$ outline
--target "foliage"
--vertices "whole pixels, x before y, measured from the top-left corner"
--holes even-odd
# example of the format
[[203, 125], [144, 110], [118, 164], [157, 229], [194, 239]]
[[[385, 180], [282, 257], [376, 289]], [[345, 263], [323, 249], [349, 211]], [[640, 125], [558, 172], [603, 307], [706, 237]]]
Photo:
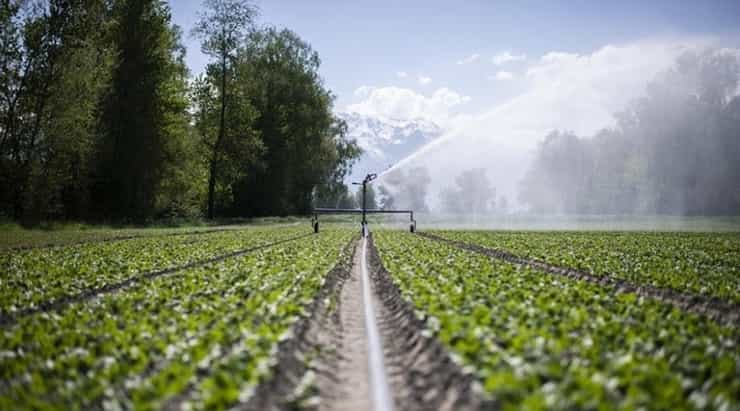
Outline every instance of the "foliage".
[[[203, 98], [199, 102], [201, 124], [200, 128], [205, 141], [213, 140], [207, 143], [209, 168], [208, 187], [207, 214], [210, 219], [215, 216], [217, 184], [225, 171], [224, 157], [234, 157], [242, 162], [252, 156], [252, 144], [247, 143], [253, 133], [244, 120], [249, 121], [250, 110], [243, 98], [236, 97], [233, 89], [238, 81], [246, 81], [235, 77], [236, 66], [235, 59], [236, 51], [246, 43], [248, 34], [253, 28], [257, 12], [257, 8], [245, 0], [207, 0], [203, 3], [207, 11], [202, 14], [192, 33], [202, 39], [202, 51], [212, 57], [215, 61], [209, 65], [207, 72], [210, 80], [202, 80], [200, 86], [206, 88], [197, 94]], [[209, 139], [205, 132], [213, 115], [207, 111], [213, 109], [218, 106], [217, 124], [214, 137]], [[231, 143], [235, 143], [239, 154], [230, 154], [233, 148]], [[205, 99], [214, 99], [218, 96], [218, 103], [205, 101]], [[233, 136], [234, 133], [248, 136]]]
[[495, 201], [496, 191], [487, 176], [484, 168], [477, 168], [464, 171], [455, 178], [456, 185], [443, 190], [440, 195], [443, 211], [456, 214], [472, 214], [476, 215], [494, 212], [496, 205]]
[[[311, 236], [207, 265], [179, 270], [169, 275], [157, 277], [96, 298], [71, 304], [59, 311], [28, 316], [5, 328], [0, 336], [0, 373], [4, 382], [0, 388], [0, 408], [85, 409], [119, 408], [130, 409], [154, 409], [169, 408], [186, 400], [191, 409], [228, 409], [245, 399], [247, 393], [268, 376], [269, 366], [275, 359], [277, 345], [313, 299], [331, 267], [338, 261], [342, 249], [354, 234], [348, 230], [337, 230], [326, 227], [320, 236]], [[120, 248], [71, 247], [56, 250], [57, 256], [35, 261], [39, 264], [54, 264], [54, 257], [95, 271], [95, 264], [101, 264], [101, 271], [120, 273], [118, 264], [131, 259], [130, 267], [166, 267], [170, 254], [181, 258], [198, 247], [210, 247], [194, 258], [214, 257], [229, 249], [284, 239], [294, 228], [256, 228], [237, 232], [194, 235], [171, 245], [160, 239], [133, 240], [130, 248], [125, 241], [116, 243]], [[13, 273], [14, 287], [3, 287], [3, 301], [20, 289], [28, 272]], [[137, 241], [150, 242], [150, 253], [131, 254]], [[31, 252], [18, 260], [20, 265], [33, 264], [35, 256]], [[59, 284], [55, 283], [43, 292], [45, 296], [56, 295]], [[100, 286], [114, 278], [102, 276], [100, 283], [85, 286]], [[67, 280], [74, 280], [75, 276], [71, 272], [61, 275]], [[74, 256], [82, 250], [86, 250], [77, 261]], [[196, 247], [186, 239], [199, 241]]]
[[[365, 209], [377, 209], [378, 207], [376, 199], [375, 191], [372, 184], [367, 184], [364, 196], [365, 196]], [[358, 207], [362, 207], [363, 201], [363, 193], [362, 186], [357, 186], [357, 190], [355, 194], [355, 202]]]
[[179, 33], [171, 27], [169, 8], [158, 0], [128, 0], [117, 2], [113, 9], [115, 24], [111, 32], [116, 58], [110, 86], [103, 101], [101, 124], [103, 135], [98, 148], [98, 161], [93, 197], [104, 216], [142, 220], [154, 214], [158, 194], [166, 176], [175, 177], [175, 173], [167, 173], [171, 168], [181, 166], [178, 156], [187, 151], [190, 137], [187, 127], [186, 70], [183, 59], [184, 52], [179, 42]]
[[317, 188], [314, 193], [313, 204], [315, 207], [338, 208], [358, 208], [359, 206], [358, 198], [351, 193], [349, 187], [344, 184], [336, 184], [329, 187], [324, 186], [323, 189]]
[[610, 275], [636, 283], [671, 289], [686, 293], [702, 294], [740, 302], [740, 239], [738, 233], [670, 233], [624, 232], [470, 232], [441, 231], [441, 235], [448, 238], [504, 250], [523, 257], [536, 259], [553, 265], [584, 270], [599, 275]]
[[740, 98], [736, 92], [740, 78], [740, 62], [735, 55], [719, 50], [709, 50], [702, 53], [688, 52], [678, 59], [674, 68], [660, 75], [648, 85], [646, 95], [629, 106], [627, 110], [619, 114], [617, 128], [601, 131], [591, 138], [580, 138], [568, 132], [555, 131], [545, 137], [522, 184], [520, 198], [535, 211], [553, 213], [716, 215], [737, 215], [740, 211], [740, 193], [737, 182], [740, 178], [740, 140], [736, 137], [740, 125]]
[[0, 216], [33, 227], [51, 219], [142, 224], [156, 219], [195, 218], [205, 211], [207, 217], [246, 217], [307, 212], [315, 195], [337, 191], [360, 149], [346, 137], [346, 125], [331, 114], [333, 98], [318, 75], [319, 55], [293, 32], [275, 29], [255, 30], [257, 8], [247, 0], [207, 0], [193, 33], [201, 39], [203, 51], [215, 60], [192, 82], [185, 65], [180, 29], [172, 24], [170, 8], [163, 0], [7, 0], [0, 5]]
[[396, 169], [391, 171], [384, 175], [379, 179], [381, 203], [381, 208], [409, 208], [417, 212], [424, 212], [429, 210], [426, 201], [427, 192], [431, 181], [428, 170], [424, 167], [414, 167], [405, 171], [402, 169]]
[[299, 228], [288, 229], [256, 229], [185, 235], [176, 237], [158, 236], [123, 240], [104, 243], [90, 243], [61, 248], [34, 249], [0, 254], [0, 263], [9, 269], [0, 302], [0, 315], [6, 315], [21, 307], [52, 301], [71, 296], [88, 289], [98, 288], [102, 285], [119, 282], [134, 277], [143, 272], [173, 268], [214, 256], [260, 245], [279, 239], [293, 237], [301, 233]]
[[346, 126], [332, 114], [333, 97], [323, 85], [318, 73], [320, 61], [318, 54], [294, 33], [284, 29], [267, 28], [251, 34], [245, 48], [241, 49], [238, 59], [238, 71], [245, 80], [241, 85], [246, 88], [245, 94], [258, 113], [253, 126], [259, 131], [265, 150], [260, 159], [262, 167], [250, 167], [244, 163], [243, 176], [232, 188], [234, 195], [234, 209], [252, 215], [277, 215], [307, 213], [310, 209], [315, 187], [341, 184], [353, 160], [360, 154], [356, 142], [345, 139]]
[[110, 62], [110, 53], [104, 46], [107, 10], [104, 1], [92, 0], [73, 2], [50, 0], [41, 2], [7, 1], [0, 4], [0, 17], [3, 21], [0, 33], [0, 64], [3, 68], [0, 83], [0, 198], [0, 212], [19, 221], [32, 222], [47, 216], [74, 218], [84, 214], [88, 206], [88, 177], [95, 136], [97, 104], [105, 83]]

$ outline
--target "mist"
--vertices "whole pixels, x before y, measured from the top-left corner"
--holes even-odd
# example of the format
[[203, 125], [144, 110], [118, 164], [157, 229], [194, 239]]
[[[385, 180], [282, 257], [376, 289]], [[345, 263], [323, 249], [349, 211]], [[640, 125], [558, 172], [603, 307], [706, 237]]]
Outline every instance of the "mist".
[[549, 53], [523, 74], [530, 85], [528, 91], [490, 110], [468, 118], [379, 176], [381, 206], [385, 197], [395, 207], [412, 207], [430, 211], [430, 219], [467, 223], [520, 216], [620, 215], [625, 216], [704, 216], [740, 215], [740, 50], [714, 47], [704, 39], [687, 43], [658, 41], [605, 47], [589, 55]]

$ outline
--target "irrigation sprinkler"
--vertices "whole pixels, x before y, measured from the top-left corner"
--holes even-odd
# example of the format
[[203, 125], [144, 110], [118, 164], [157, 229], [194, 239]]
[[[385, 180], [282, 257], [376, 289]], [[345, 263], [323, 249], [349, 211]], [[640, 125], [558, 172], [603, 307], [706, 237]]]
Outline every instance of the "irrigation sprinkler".
[[409, 214], [410, 220], [409, 230], [412, 234], [416, 232], [416, 223], [413, 210], [401, 210], [367, 209], [366, 199], [367, 187], [369, 183], [377, 178], [377, 174], [367, 174], [362, 182], [353, 182], [352, 185], [362, 185], [362, 207], [358, 209], [324, 208], [314, 208], [312, 211], [312, 225], [315, 233], [319, 233], [319, 221], [318, 216], [321, 214], [361, 214], [361, 232], [363, 237], [366, 237], [368, 232], [367, 227], [367, 214]]

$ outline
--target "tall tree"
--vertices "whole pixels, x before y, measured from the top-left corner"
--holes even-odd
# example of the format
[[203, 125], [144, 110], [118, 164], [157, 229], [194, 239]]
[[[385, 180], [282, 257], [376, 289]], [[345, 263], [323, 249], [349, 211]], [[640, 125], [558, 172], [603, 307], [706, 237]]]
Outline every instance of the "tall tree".
[[[368, 209], [377, 209], [378, 207], [374, 188], [373, 188], [372, 184], [368, 184], [366, 189], [365, 196], [365, 207]], [[363, 206], [363, 193], [362, 186], [359, 186], [357, 190], [355, 195], [356, 199], [355, 201], [359, 208]]]
[[443, 190], [440, 196], [442, 207], [446, 212], [471, 214], [475, 216], [492, 212], [495, 210], [495, 199], [496, 191], [487, 176], [483, 167], [462, 171], [455, 179], [455, 186]]
[[179, 43], [179, 31], [172, 25], [169, 7], [162, 0], [120, 0], [114, 7], [115, 25], [112, 31], [112, 39], [116, 56], [111, 85], [104, 99], [101, 126], [104, 135], [99, 148], [98, 172], [95, 190], [96, 199], [107, 217], [141, 220], [155, 216], [157, 196], [169, 163], [177, 160], [172, 156], [186, 137], [187, 107], [185, 81], [187, 73], [183, 60], [184, 50]]
[[688, 52], [679, 57], [672, 68], [660, 74], [649, 83], [644, 96], [630, 105], [618, 117], [617, 127], [601, 131], [591, 138], [580, 138], [569, 133], [555, 132], [549, 134], [538, 148], [535, 158], [523, 182], [519, 198], [535, 211], [564, 213], [718, 215], [737, 215], [740, 211], [740, 161], [740, 142], [737, 131], [740, 127], [740, 97], [736, 94], [740, 83], [740, 59], [730, 51], [709, 49], [702, 52]]
[[[9, 189], [0, 192], [3, 205], [11, 204], [11, 214], [17, 219], [36, 221], [48, 215], [59, 216], [59, 209], [65, 209], [61, 215], [66, 216], [86, 191], [83, 183], [90, 143], [93, 137], [91, 122], [100, 88], [106, 77], [103, 73], [107, 67], [101, 52], [100, 32], [105, 32], [106, 3], [101, 0], [83, 0], [72, 2], [61, 0], [34, 1], [7, 1], [0, 3], [0, 67], [0, 131], [1, 175], [9, 179], [1, 184]], [[69, 176], [76, 173], [81, 175], [73, 183]], [[66, 189], [69, 184], [76, 186], [74, 192]]]
[[282, 215], [308, 212], [317, 189], [324, 190], [341, 184], [353, 161], [358, 157], [360, 150], [356, 143], [346, 137], [346, 125], [332, 113], [333, 97], [325, 87], [318, 73], [320, 62], [318, 55], [308, 44], [291, 31], [268, 28], [252, 34], [244, 49], [239, 52], [239, 77], [249, 80], [239, 82], [239, 88], [243, 87], [258, 115], [253, 126], [260, 134], [265, 151], [260, 158], [261, 165], [245, 172], [241, 183], [234, 187], [235, 208], [241, 213], [252, 215]]
[[233, 79], [239, 86], [233, 88], [228, 94], [225, 105], [229, 108], [221, 131], [220, 121], [222, 101], [219, 91], [221, 80], [219, 65], [212, 64], [208, 66], [205, 74], [196, 79], [192, 88], [193, 94], [192, 98], [195, 109], [195, 128], [205, 155], [201, 157], [206, 169], [205, 183], [207, 202], [207, 212], [209, 216], [222, 215], [233, 210], [234, 197], [232, 188], [253, 168], [262, 166], [258, 159], [264, 150], [259, 131], [254, 129], [255, 118], [258, 114], [252, 105], [243, 85], [251, 79], [242, 79], [239, 72], [235, 72]]
[[212, 68], [220, 78], [220, 86], [218, 92], [220, 97], [218, 130], [217, 137], [212, 145], [209, 166], [207, 212], [208, 218], [214, 218], [215, 193], [217, 177], [221, 158], [224, 154], [224, 145], [226, 130], [227, 104], [228, 100], [227, 95], [231, 87], [230, 81], [237, 49], [242, 46], [250, 31], [252, 31], [257, 13], [257, 8], [249, 2], [244, 0], [206, 0], [203, 4], [206, 10], [200, 17], [192, 33], [201, 39], [202, 51], [218, 62], [219, 69]]
[[383, 202], [383, 208], [390, 208], [394, 207], [403, 208], [409, 208], [417, 212], [425, 212], [429, 210], [426, 200], [431, 179], [427, 168], [422, 166], [417, 166], [409, 169], [396, 169], [387, 173], [379, 181], [380, 188], [379, 189]]

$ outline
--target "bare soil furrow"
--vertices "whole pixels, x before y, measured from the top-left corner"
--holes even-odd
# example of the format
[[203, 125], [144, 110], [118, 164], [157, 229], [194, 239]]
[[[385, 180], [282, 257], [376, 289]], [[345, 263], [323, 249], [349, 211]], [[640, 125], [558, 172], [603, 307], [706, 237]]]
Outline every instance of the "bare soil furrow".
[[[312, 315], [298, 324], [292, 338], [281, 343], [272, 378], [258, 386], [250, 402], [237, 409], [254, 410], [379, 410], [373, 402], [372, 387], [360, 268], [362, 243], [359, 242], [349, 263], [334, 270], [314, 305]], [[471, 375], [466, 373], [435, 338], [424, 336], [425, 323], [414, 315], [414, 308], [403, 299], [388, 273], [383, 267], [370, 238], [367, 254], [375, 313], [383, 348], [383, 360], [395, 410], [462, 410], [497, 409], [495, 402], [485, 402]]]
[[235, 410], [271, 410], [294, 409], [313, 409], [335, 401], [341, 395], [336, 391], [327, 388], [340, 386], [343, 382], [335, 371], [339, 368], [339, 363], [347, 360], [340, 348], [343, 333], [341, 314], [343, 310], [341, 297], [345, 282], [349, 280], [357, 242], [355, 237], [344, 249], [337, 265], [329, 272], [323, 285], [313, 302], [307, 309], [308, 316], [304, 317], [295, 324], [291, 333], [287, 338], [279, 343], [276, 364], [273, 368], [271, 377], [259, 384], [247, 401], [234, 407]]
[[391, 274], [384, 268], [371, 237], [368, 257], [371, 268], [371, 274], [377, 300], [378, 320], [381, 334], [384, 344], [386, 367], [393, 392], [396, 409], [403, 410], [460, 410], [497, 409], [496, 402], [484, 399], [481, 388], [476, 385], [473, 375], [464, 371], [461, 365], [455, 362], [444, 346], [435, 337], [423, 335], [427, 328], [425, 322], [416, 316], [413, 305], [403, 298], [398, 288], [393, 282]]

